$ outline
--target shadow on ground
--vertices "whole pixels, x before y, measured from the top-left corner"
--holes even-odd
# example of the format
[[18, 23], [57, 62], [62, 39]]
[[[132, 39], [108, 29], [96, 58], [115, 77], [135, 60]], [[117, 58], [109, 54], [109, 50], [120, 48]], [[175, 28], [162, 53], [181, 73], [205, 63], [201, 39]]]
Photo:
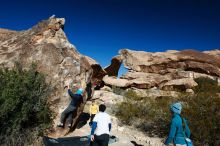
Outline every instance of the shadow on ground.
[[138, 145], [135, 141], [131, 141], [132, 144], [134, 144], [134, 146], [144, 146], [139, 144]]
[[[92, 146], [92, 144], [90, 144], [90, 137], [88, 136], [78, 137], [80, 136], [74, 137], [70, 137], [60, 138], [56, 138], [58, 139], [48, 137], [44, 136], [46, 137], [43, 137], [43, 142], [45, 146]], [[110, 144], [120, 141], [119, 140], [118, 138], [114, 136], [110, 136], [109, 143]], [[139, 146], [138, 144], [137, 146]]]
[[72, 137], [58, 138], [56, 139], [48, 137], [44, 137], [43, 140], [45, 146], [90, 146], [90, 142], [88, 137], [86, 136], [82, 137]]

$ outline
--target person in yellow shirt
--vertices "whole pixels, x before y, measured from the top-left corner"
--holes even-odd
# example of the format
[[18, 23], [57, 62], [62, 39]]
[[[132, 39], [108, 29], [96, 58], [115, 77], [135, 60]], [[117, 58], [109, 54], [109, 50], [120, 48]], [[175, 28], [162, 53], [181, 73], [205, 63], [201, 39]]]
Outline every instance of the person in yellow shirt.
[[91, 127], [93, 119], [98, 111], [99, 111], [99, 108], [95, 101], [96, 100], [92, 100], [92, 104], [90, 106], [90, 120], [89, 124]]

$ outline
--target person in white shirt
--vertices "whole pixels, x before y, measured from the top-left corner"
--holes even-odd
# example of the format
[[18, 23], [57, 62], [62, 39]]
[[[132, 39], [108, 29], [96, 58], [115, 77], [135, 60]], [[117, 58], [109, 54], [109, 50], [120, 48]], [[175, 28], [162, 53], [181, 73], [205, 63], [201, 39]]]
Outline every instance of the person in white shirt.
[[103, 104], [102, 103], [99, 107], [99, 111], [95, 116], [93, 120], [91, 134], [91, 141], [93, 142], [93, 146], [108, 146], [110, 132], [111, 130], [111, 120], [110, 116], [106, 113], [105, 114], [106, 106]]

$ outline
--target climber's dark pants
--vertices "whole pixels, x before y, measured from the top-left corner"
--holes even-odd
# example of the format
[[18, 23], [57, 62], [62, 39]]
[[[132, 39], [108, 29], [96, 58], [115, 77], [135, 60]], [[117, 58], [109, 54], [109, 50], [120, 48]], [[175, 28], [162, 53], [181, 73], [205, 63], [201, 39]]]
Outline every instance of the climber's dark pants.
[[72, 124], [73, 116], [73, 111], [77, 108], [75, 106], [71, 105], [70, 105], [62, 112], [60, 122], [63, 123], [64, 123], [65, 118], [66, 118], [67, 124]]

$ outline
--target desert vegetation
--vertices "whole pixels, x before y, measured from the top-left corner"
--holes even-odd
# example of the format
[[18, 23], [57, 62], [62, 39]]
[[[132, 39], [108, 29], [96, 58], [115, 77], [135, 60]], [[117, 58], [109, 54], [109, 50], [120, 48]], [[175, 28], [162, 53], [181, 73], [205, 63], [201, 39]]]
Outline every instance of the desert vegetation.
[[46, 129], [51, 125], [52, 117], [52, 113], [49, 108], [49, 104], [47, 102], [47, 97], [51, 92], [50, 85], [45, 82], [45, 77], [43, 74], [36, 71], [36, 65], [32, 64], [28, 69], [23, 69], [21, 65], [18, 62], [15, 67], [11, 69], [5, 68], [4, 67], [0, 68], [0, 130], [0, 137], [1, 145], [14, 146], [19, 146], [30, 145], [34, 141], [40, 136], [42, 136]]
[[198, 78], [194, 80], [198, 83], [198, 86], [193, 89], [195, 93], [193, 95], [191, 94], [181, 93], [180, 97], [175, 99], [167, 97], [154, 99], [150, 97], [146, 97], [142, 98], [138, 97], [132, 90], [129, 90], [124, 93], [125, 98], [123, 102], [117, 104], [115, 113], [122, 123], [125, 124], [134, 126], [151, 136], [157, 136], [165, 138], [169, 131], [169, 126], [171, 118], [171, 113], [169, 108], [170, 104], [177, 101], [181, 101], [183, 105], [182, 117], [184, 117], [188, 120], [190, 129], [192, 134], [191, 137], [195, 145], [198, 146], [204, 145], [215, 146], [219, 145], [220, 135], [220, 107], [219, 109], [220, 101], [220, 95], [219, 97], [220, 88], [215, 80], [207, 78]]

